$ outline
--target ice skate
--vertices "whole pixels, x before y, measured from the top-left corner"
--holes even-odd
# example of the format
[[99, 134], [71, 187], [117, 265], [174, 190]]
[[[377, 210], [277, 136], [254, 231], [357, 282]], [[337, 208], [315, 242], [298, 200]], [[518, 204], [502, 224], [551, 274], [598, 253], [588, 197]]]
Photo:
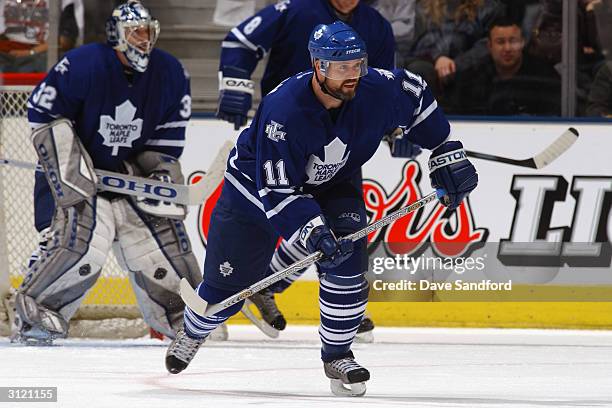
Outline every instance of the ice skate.
[[375, 326], [372, 320], [365, 315], [359, 326], [354, 341], [357, 343], [371, 343], [374, 341], [373, 330]]
[[[263, 332], [271, 338], [277, 338], [280, 331], [284, 330], [286, 326], [286, 320], [278, 308], [275, 301], [273, 292], [269, 290], [264, 289], [247, 299], [242, 309], [242, 313], [255, 325]], [[260, 312], [262, 319], [258, 319], [253, 312], [249, 309], [250, 304], [254, 304]]]
[[220, 325], [211, 332], [207, 338], [208, 340], [213, 341], [227, 341], [229, 337], [228, 329], [226, 323], [223, 323]]
[[360, 365], [351, 357], [341, 358], [324, 364], [324, 370], [327, 377], [330, 378], [330, 387], [333, 394], [339, 396], [362, 397], [366, 392], [366, 386], [365, 381], [370, 380], [370, 375], [369, 371]]
[[195, 356], [201, 345], [205, 342], [206, 338], [198, 339], [194, 339], [188, 336], [182, 328], [177, 334], [175, 339], [171, 343], [168, 348], [166, 355], [165, 362], [167, 370], [172, 374], [178, 374], [184, 370]]

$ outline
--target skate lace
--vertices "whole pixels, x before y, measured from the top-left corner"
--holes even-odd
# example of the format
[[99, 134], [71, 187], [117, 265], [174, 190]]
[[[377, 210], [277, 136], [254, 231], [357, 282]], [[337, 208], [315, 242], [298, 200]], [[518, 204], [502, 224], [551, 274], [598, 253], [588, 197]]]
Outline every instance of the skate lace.
[[169, 349], [169, 354], [173, 355], [184, 362], [189, 363], [193, 358], [201, 345], [204, 341], [204, 339], [192, 339], [182, 331], [177, 334], [177, 336], [174, 341], [170, 350]]
[[356, 369], [360, 369], [362, 368], [359, 364], [355, 362], [353, 358], [348, 357], [343, 359], [335, 360], [330, 363], [330, 367], [340, 373], [347, 373]]

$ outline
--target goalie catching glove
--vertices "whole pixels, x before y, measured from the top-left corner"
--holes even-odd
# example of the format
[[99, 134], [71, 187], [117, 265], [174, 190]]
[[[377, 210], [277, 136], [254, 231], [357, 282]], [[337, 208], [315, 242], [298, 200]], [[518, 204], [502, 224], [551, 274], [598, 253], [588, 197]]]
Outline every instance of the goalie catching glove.
[[319, 215], [311, 220], [302, 227], [300, 234], [300, 242], [311, 254], [317, 251], [321, 251], [324, 257], [318, 261], [319, 265], [325, 268], [333, 268], [338, 266], [343, 262], [350, 257], [354, 249], [354, 245], [352, 241], [348, 239], [343, 239], [337, 240], [333, 233], [324, 220], [323, 216]]
[[446, 194], [439, 198], [441, 203], [452, 210], [457, 208], [461, 202], [471, 191], [475, 189], [478, 183], [478, 175], [475, 168], [468, 159], [461, 142], [457, 141], [448, 141], [439, 146], [433, 151], [429, 161], [430, 176], [432, 187], [438, 190], [443, 189]]

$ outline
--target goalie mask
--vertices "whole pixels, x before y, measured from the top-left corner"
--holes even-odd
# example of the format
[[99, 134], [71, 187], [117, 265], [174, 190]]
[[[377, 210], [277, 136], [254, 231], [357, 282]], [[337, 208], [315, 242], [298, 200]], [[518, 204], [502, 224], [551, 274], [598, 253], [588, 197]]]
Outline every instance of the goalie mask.
[[149, 61], [149, 57], [157, 39], [160, 31], [160, 26], [158, 20], [152, 19], [148, 10], [138, 1], [134, 0], [130, 0], [114, 9], [106, 24], [107, 43], [116, 50], [122, 52], [126, 58], [131, 68], [139, 72], [144, 72], [147, 68]]
[[320, 79], [315, 69], [316, 79], [324, 92], [338, 99], [347, 100], [340, 92], [335, 92], [327, 87], [326, 78], [335, 81], [347, 81], [354, 82], [367, 74], [367, 55], [365, 43], [351, 27], [339, 20], [329, 25], [323, 24], [316, 26], [310, 36], [308, 46], [313, 66], [317, 60], [320, 61], [320, 71], [324, 78]]

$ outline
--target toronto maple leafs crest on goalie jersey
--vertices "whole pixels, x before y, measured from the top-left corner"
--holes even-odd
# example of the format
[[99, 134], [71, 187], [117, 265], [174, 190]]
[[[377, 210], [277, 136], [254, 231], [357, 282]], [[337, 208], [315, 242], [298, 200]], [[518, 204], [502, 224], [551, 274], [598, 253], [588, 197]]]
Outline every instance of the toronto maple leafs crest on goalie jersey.
[[[68, 52], [49, 72], [45, 78], [34, 90], [28, 101], [28, 118], [31, 126], [35, 128], [61, 117], [72, 121], [75, 131], [91, 158], [95, 168], [121, 172], [122, 162], [140, 152], [150, 150], [162, 152], [178, 158], [182, 153], [185, 143], [185, 130], [191, 115], [191, 102], [189, 76], [177, 59], [163, 51], [155, 49], [151, 53], [149, 65], [145, 73], [133, 72], [131, 82], [126, 75], [125, 69], [112, 48], [105, 44], [89, 44]], [[49, 188], [43, 173], [37, 173], [35, 189], [36, 223], [38, 230], [50, 220], [54, 206]]]
[[136, 153], [146, 150], [157, 150], [179, 158], [184, 146], [186, 126], [191, 114], [191, 101], [188, 75], [176, 58], [160, 50], [153, 50], [148, 68], [144, 73], [134, 72], [132, 82], [128, 81], [122, 65], [113, 49], [105, 44], [89, 44], [68, 52], [49, 72], [45, 79], [36, 87], [28, 101], [28, 118], [33, 128], [62, 117], [72, 120], [76, 132], [91, 157], [96, 168], [118, 171], [122, 161]]
[[259, 217], [266, 217], [284, 238], [291, 240], [302, 225], [322, 212], [312, 195], [350, 177], [375, 154], [384, 134], [389, 134], [398, 127], [404, 129], [404, 137], [425, 148], [434, 149], [448, 137], [450, 130], [448, 123], [424, 81], [418, 76], [404, 70], [389, 71], [370, 68], [369, 73], [360, 79], [355, 98], [343, 104], [335, 120], [316, 98], [311, 86], [312, 71], [301, 73], [288, 79], [264, 98], [250, 126], [242, 132], [228, 162], [226, 176], [226, 192], [238, 208]]

